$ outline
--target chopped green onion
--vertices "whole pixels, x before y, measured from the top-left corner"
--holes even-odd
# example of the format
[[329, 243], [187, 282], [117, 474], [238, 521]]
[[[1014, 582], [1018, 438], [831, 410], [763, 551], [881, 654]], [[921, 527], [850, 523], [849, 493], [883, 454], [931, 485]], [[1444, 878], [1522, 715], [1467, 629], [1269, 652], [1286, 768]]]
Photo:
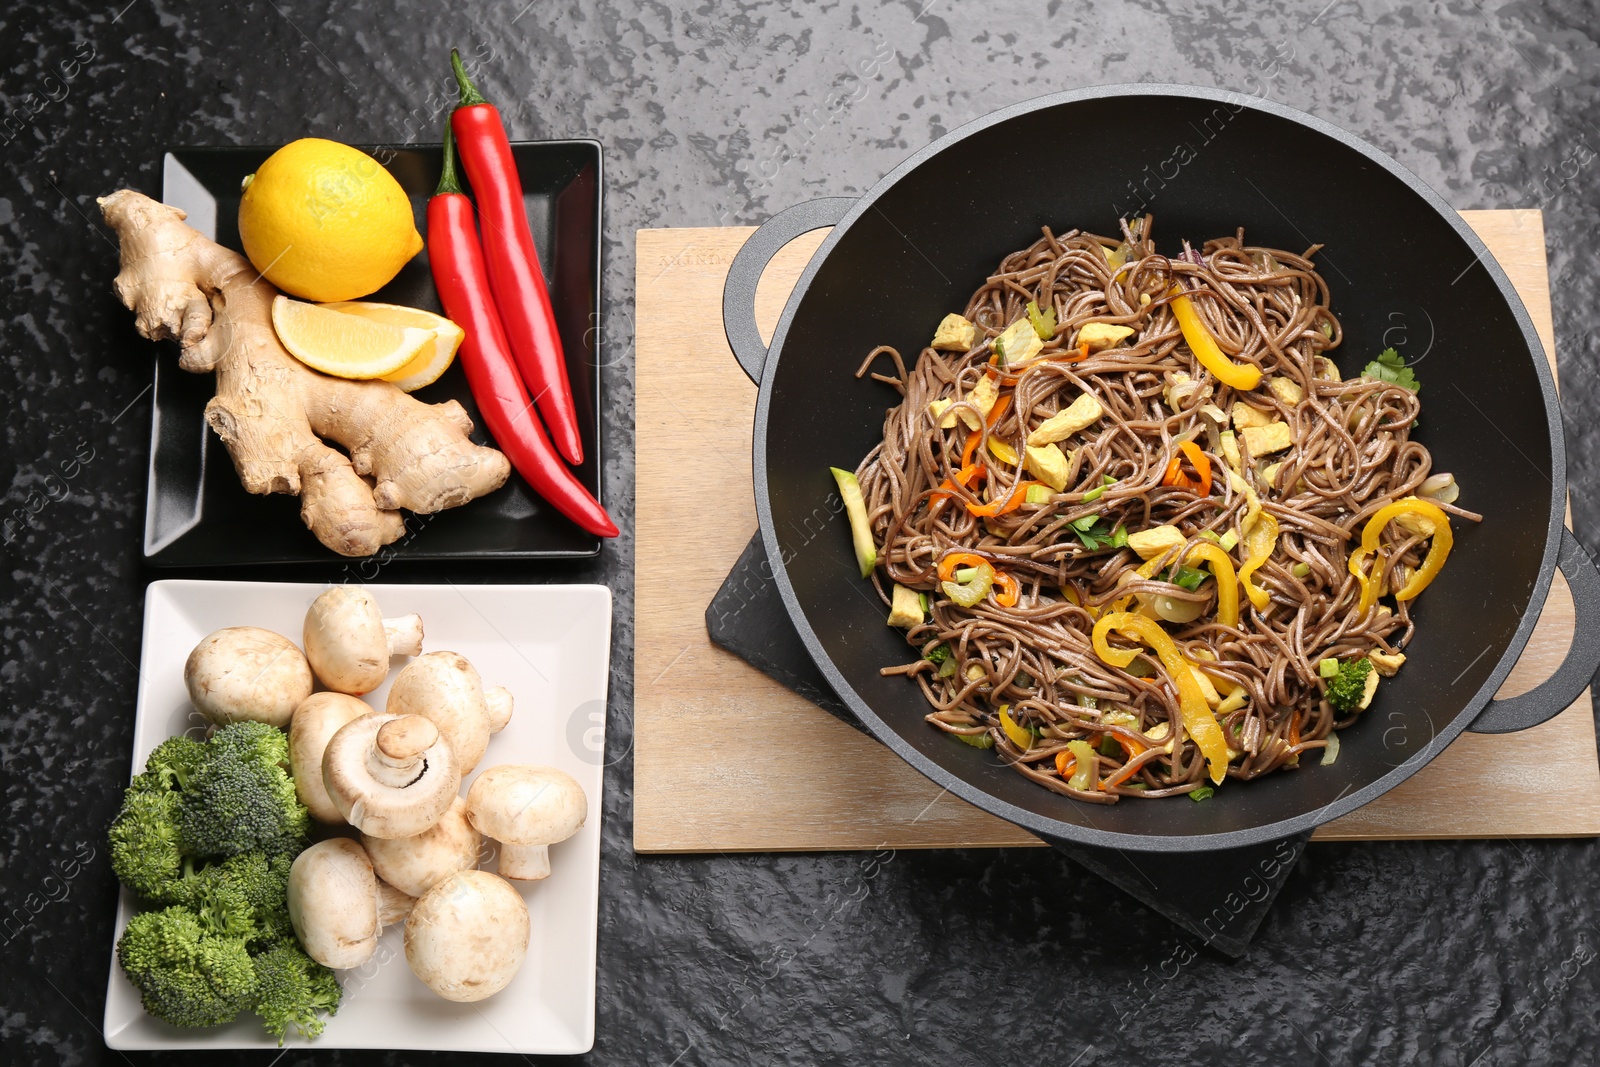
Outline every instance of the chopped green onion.
[[1123, 548], [1128, 546], [1129, 542], [1128, 534], [1124, 526], [1119, 524], [1113, 532], [1111, 543], [1112, 547], [1119, 548]]
[[1188, 794], [1191, 800], [1198, 802], [1204, 801], [1211, 798], [1215, 794], [1215, 790], [1212, 786], [1204, 785], [1193, 790]]
[[1102, 485], [1084, 493], [1083, 500], [1084, 503], [1091, 503], [1099, 499], [1104, 493], [1106, 486]]
[[1044, 504], [1049, 502], [1052, 493], [1049, 487], [1041, 485], [1032, 485], [1027, 488], [1025, 495], [1025, 503], [1032, 504]]
[[961, 734], [951, 734], [958, 740], [972, 747], [980, 749], [990, 749], [994, 747], [994, 738], [987, 732], [973, 735]]
[[921, 608], [925, 616], [930, 611], [930, 601], [927, 592], [919, 592], [918, 595]]
[[1219, 543], [1223, 550], [1231, 552], [1239, 543], [1239, 536], [1233, 529], [1229, 529], [1222, 536]]
[[1114, 485], [1119, 480], [1108, 474], [1104, 474], [1103, 477], [1103, 483], [1107, 486]]
[[979, 568], [975, 567], [970, 567], [966, 568], [959, 568], [954, 573], [954, 580], [959, 584], [965, 584], [971, 582], [978, 574]]
[[992, 343], [992, 348], [1002, 366], [1006, 365], [1007, 361], [1002, 340], [997, 336]]
[[1180, 566], [1174, 571], [1170, 570], [1162, 571], [1157, 580], [1171, 583], [1192, 592], [1197, 590], [1209, 576], [1206, 572]]
[[1222, 538], [1212, 530], [1205, 530], [1200, 532], [1199, 536], [1204, 539], [1216, 544], [1220, 545]]
[[1294, 577], [1299, 578], [1306, 578], [1311, 572], [1311, 566], [1307, 563], [1302, 562], [1294, 564], [1291, 570]]
[[1334, 764], [1338, 758], [1340, 746], [1339, 736], [1337, 732], [1330, 732], [1326, 740], [1327, 742], [1320, 764], [1322, 766], [1329, 766]]
[[1053, 304], [1049, 309], [1042, 312], [1035, 300], [1030, 300], [1027, 305], [1027, 312], [1030, 322], [1039, 338], [1044, 341], [1049, 341], [1056, 335], [1057, 325], [1055, 310]]
[[1323, 658], [1319, 663], [1318, 668], [1319, 676], [1324, 679], [1330, 679], [1336, 676], [1339, 670], [1339, 661], [1335, 658]]

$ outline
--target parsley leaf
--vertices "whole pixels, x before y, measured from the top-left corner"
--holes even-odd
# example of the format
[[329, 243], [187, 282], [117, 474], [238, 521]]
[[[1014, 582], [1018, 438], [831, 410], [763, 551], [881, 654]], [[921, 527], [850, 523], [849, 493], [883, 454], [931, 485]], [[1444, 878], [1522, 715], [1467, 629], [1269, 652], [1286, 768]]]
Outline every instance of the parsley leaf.
[[1027, 305], [1027, 311], [1030, 322], [1039, 338], [1044, 341], [1048, 341], [1055, 336], [1057, 329], [1057, 323], [1055, 311], [1053, 304], [1049, 309], [1042, 312], [1035, 301], [1030, 300]]
[[1119, 548], [1127, 545], [1127, 532], [1120, 524], [1113, 529], [1103, 517], [1096, 515], [1089, 515], [1074, 521], [1068, 525], [1076, 532], [1080, 541], [1086, 549], [1093, 551], [1107, 547]]
[[1381, 381], [1400, 386], [1414, 392], [1420, 392], [1420, 385], [1411, 367], [1407, 365], [1394, 347], [1385, 349], [1376, 360], [1372, 361], [1363, 369], [1361, 377], [1371, 380]]

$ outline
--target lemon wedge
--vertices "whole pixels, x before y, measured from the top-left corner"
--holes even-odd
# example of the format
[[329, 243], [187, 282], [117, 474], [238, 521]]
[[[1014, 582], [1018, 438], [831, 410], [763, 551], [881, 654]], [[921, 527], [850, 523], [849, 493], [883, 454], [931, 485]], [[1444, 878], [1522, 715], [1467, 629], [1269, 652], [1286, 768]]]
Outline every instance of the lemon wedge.
[[380, 378], [400, 370], [435, 345], [435, 335], [428, 330], [385, 323], [307, 303], [279, 294], [272, 304], [272, 321], [279, 340], [290, 353], [312, 368], [337, 377], [356, 379]]
[[453, 363], [458, 349], [465, 335], [461, 327], [447, 318], [420, 309], [385, 303], [364, 301], [345, 301], [321, 305], [329, 309], [390, 325], [428, 330], [434, 335], [435, 345], [423, 349], [413, 360], [396, 371], [381, 377], [408, 393], [414, 392], [436, 381]]

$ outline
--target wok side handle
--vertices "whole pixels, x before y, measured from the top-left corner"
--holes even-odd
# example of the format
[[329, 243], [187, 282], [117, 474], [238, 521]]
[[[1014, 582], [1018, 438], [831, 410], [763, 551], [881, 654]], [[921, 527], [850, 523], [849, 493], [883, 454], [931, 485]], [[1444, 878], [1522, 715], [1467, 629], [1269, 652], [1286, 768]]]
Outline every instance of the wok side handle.
[[776, 253], [794, 239], [813, 230], [837, 224], [856, 202], [852, 197], [831, 197], [817, 199], [793, 206], [768, 219], [746, 241], [732, 262], [725, 282], [723, 298], [723, 318], [725, 333], [731, 349], [742, 368], [751, 379], [760, 384], [768, 346], [762, 340], [755, 321], [756, 291], [763, 272]]
[[1571, 645], [1563, 662], [1547, 680], [1533, 690], [1515, 697], [1492, 700], [1469, 728], [1472, 732], [1489, 734], [1515, 732], [1544, 723], [1570, 706], [1589, 685], [1600, 663], [1600, 572], [1587, 552], [1570, 531], [1563, 529], [1557, 562], [1569, 586], [1574, 604], [1575, 625]]

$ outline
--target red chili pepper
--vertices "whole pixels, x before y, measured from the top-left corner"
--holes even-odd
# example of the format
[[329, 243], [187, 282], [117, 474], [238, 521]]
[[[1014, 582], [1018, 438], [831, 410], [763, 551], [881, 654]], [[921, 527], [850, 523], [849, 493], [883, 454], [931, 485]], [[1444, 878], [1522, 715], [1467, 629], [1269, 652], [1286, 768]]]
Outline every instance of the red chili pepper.
[[586, 531], [605, 537], [616, 537], [619, 531], [604, 509], [561, 461], [536, 417], [532, 401], [518, 373], [490, 290], [484, 257], [476, 231], [472, 202], [464, 195], [456, 177], [451, 131], [447, 126], [444, 135], [444, 169], [437, 189], [428, 206], [427, 226], [429, 262], [445, 314], [466, 332], [458, 353], [472, 393], [490, 433], [513, 466], [539, 495]]
[[533, 394], [557, 447], [571, 464], [582, 463], [583, 450], [560, 338], [526, 214], [520, 180], [498, 109], [486, 102], [469, 80], [457, 51], [452, 49], [452, 65], [460, 90], [460, 101], [450, 120], [466, 175], [471, 184], [482, 220], [482, 243], [495, 302], [524, 383]]

